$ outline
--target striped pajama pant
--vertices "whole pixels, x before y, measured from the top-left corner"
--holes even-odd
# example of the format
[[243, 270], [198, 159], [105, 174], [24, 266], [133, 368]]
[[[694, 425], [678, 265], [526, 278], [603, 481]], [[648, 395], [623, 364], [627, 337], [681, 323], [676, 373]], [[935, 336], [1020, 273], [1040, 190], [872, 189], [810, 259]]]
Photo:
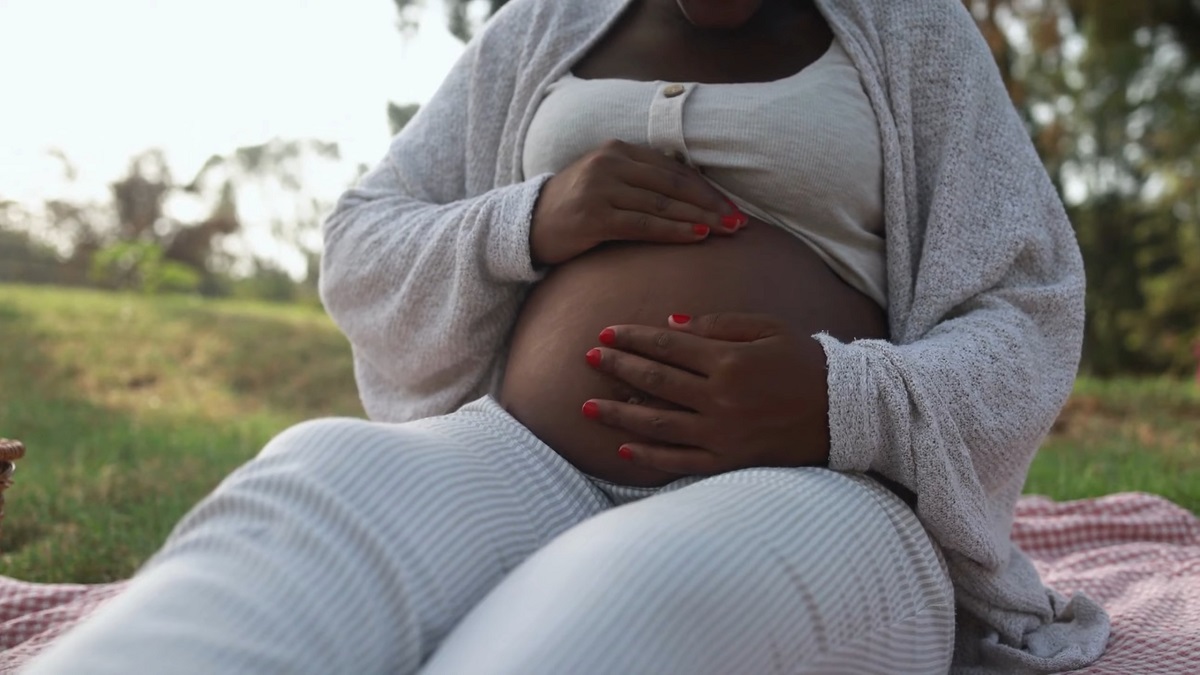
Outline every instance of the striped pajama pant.
[[872, 479], [820, 469], [759, 468], [679, 481], [658, 489], [621, 487], [586, 477], [546, 446], [488, 397], [449, 415], [396, 425], [341, 419], [311, 421], [284, 432], [196, 507], [124, 592], [32, 664], [27, 673], [270, 673], [575, 674], [940, 673], [949, 669], [954, 633], [953, 591], [939, 552], [906, 504]]

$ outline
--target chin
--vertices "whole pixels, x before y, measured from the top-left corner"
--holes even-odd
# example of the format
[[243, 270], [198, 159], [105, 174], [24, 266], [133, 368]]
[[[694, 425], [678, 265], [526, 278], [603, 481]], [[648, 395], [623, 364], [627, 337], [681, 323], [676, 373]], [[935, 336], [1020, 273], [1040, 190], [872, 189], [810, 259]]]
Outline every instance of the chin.
[[747, 22], [758, 10], [762, 4], [762, 0], [676, 0], [679, 7], [689, 22], [700, 28], [713, 29], [734, 29]]

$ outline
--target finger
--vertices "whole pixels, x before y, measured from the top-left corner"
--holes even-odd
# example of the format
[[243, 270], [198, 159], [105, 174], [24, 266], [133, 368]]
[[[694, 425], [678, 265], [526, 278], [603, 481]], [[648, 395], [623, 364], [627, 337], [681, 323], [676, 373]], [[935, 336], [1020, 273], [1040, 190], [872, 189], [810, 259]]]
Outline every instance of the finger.
[[711, 475], [730, 470], [723, 466], [722, 458], [712, 452], [696, 447], [681, 447], [644, 443], [631, 442], [621, 446], [618, 451], [620, 457], [639, 465], [678, 475]]
[[701, 337], [717, 340], [740, 342], [749, 342], [780, 334], [784, 329], [783, 324], [771, 315], [729, 312], [708, 314], [694, 317], [682, 314], [672, 314], [668, 320], [668, 325], [673, 329]]
[[645, 167], [653, 167], [684, 179], [702, 179], [697, 169], [681, 162], [665, 153], [645, 145], [635, 145], [614, 139], [604, 144], [603, 151], [611, 156], [620, 158], [628, 161], [628, 165], [641, 165]]
[[685, 370], [636, 355], [609, 348], [598, 348], [589, 351], [586, 356], [591, 366], [651, 395], [693, 410], [699, 409], [707, 398], [705, 378]]
[[694, 169], [661, 157], [657, 159], [663, 160], [676, 166], [665, 166], [638, 161], [632, 161], [620, 166], [618, 175], [623, 182], [631, 187], [643, 189], [694, 205], [720, 217], [724, 215], [736, 215], [737, 211], [725, 200], [724, 196], [711, 185]]
[[723, 216], [696, 205], [662, 193], [631, 186], [619, 186], [615, 194], [611, 195], [610, 202], [615, 208], [648, 214], [658, 217], [694, 224], [698, 223], [707, 225], [717, 234], [732, 234], [738, 231], [743, 217], [736, 215]]
[[616, 325], [604, 329], [597, 338], [601, 344], [623, 351], [643, 356], [654, 361], [679, 367], [701, 376], [709, 376], [713, 365], [720, 360], [722, 347], [729, 348], [720, 341], [715, 341], [681, 331], [640, 325]]
[[616, 146], [618, 152], [635, 161], [646, 165], [655, 166], [685, 175], [699, 175], [697, 170], [677, 159], [674, 154], [665, 152], [646, 145], [625, 144]]
[[623, 430], [639, 437], [665, 443], [684, 445], [696, 445], [705, 435], [701, 433], [702, 421], [700, 415], [689, 411], [667, 410], [602, 399], [589, 399], [583, 406], [583, 415], [611, 427]]
[[662, 243], [694, 243], [705, 240], [714, 232], [708, 224], [682, 222], [656, 216], [642, 212], [618, 210], [612, 213], [611, 220], [604, 229], [601, 237], [606, 241], [636, 241]]
[[748, 224], [749, 218], [729, 199], [722, 194], [703, 177], [698, 169], [687, 165], [653, 148], [613, 140], [607, 149], [615, 155], [631, 159], [632, 164], [622, 166], [622, 176], [630, 187], [641, 188], [657, 195], [664, 195], [699, 207], [709, 214], [708, 219], [701, 221], [719, 231], [735, 232]]

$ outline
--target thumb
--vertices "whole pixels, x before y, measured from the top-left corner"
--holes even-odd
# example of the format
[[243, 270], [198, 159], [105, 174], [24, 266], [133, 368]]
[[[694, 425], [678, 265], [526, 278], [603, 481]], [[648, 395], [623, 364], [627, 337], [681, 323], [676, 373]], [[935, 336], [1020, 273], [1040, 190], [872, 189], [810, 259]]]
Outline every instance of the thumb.
[[781, 325], [779, 321], [769, 315], [745, 313], [714, 313], [693, 317], [681, 314], [672, 314], [668, 320], [668, 325], [673, 329], [710, 339], [730, 341], [749, 342], [779, 334]]

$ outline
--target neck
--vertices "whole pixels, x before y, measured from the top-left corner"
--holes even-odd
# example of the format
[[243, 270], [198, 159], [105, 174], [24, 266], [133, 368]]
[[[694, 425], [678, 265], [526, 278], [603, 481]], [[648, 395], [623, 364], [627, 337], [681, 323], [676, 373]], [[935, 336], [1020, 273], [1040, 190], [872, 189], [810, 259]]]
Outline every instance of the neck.
[[797, 28], [816, 12], [815, 0], [763, 0], [757, 11], [743, 24], [730, 28], [704, 28], [692, 24], [679, 6], [678, 0], [649, 0], [654, 10], [666, 23], [669, 29], [677, 31], [687, 37], [702, 37], [706, 39], [727, 42], [756, 41], [789, 41], [794, 38]]

